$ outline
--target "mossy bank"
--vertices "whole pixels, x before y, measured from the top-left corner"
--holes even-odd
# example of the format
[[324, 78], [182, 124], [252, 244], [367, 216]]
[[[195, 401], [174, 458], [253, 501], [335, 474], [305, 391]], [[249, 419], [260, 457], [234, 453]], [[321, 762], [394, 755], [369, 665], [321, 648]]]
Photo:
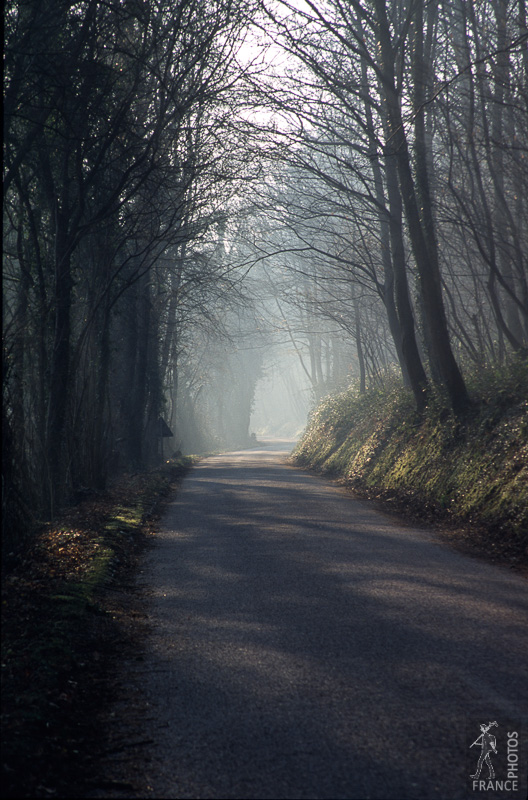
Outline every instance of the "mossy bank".
[[467, 380], [474, 406], [462, 419], [453, 416], [439, 395], [433, 395], [424, 415], [415, 414], [412, 395], [395, 381], [387, 383], [383, 389], [370, 390], [363, 395], [353, 388], [326, 398], [314, 411], [304, 434], [292, 455], [293, 462], [341, 479], [361, 494], [383, 500], [388, 508], [407, 511], [415, 519], [446, 523], [464, 527], [464, 544], [484, 547], [499, 559], [519, 566], [528, 563], [528, 361], [520, 359], [503, 368], [483, 370]]

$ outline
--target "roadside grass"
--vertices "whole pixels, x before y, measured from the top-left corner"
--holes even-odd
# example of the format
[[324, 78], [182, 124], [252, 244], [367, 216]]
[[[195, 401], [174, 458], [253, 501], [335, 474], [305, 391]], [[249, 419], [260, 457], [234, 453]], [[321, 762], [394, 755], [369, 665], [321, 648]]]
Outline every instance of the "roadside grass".
[[108, 685], [105, 677], [109, 652], [113, 652], [123, 635], [109, 595], [124, 586], [132, 592], [137, 559], [149, 542], [153, 524], [164, 499], [191, 466], [193, 459], [186, 456], [150, 473], [125, 476], [107, 492], [96, 494], [62, 513], [60, 519], [41, 526], [16, 563], [2, 578], [2, 797], [82, 796], [83, 775], [89, 770], [90, 758], [86, 752], [97, 738], [97, 709], [105, 702]]
[[404, 511], [416, 520], [444, 523], [458, 529], [458, 543], [466, 548], [479, 547], [503, 562], [520, 565], [528, 563], [528, 361], [517, 358], [506, 367], [482, 370], [467, 379], [474, 407], [462, 418], [455, 418], [440, 394], [434, 392], [424, 415], [420, 417], [415, 413], [411, 394], [396, 381], [389, 382], [383, 390], [373, 390], [361, 395], [354, 389], [326, 398], [314, 412], [303, 436], [292, 454], [292, 461], [340, 479], [359, 493], [383, 501], [387, 508]]

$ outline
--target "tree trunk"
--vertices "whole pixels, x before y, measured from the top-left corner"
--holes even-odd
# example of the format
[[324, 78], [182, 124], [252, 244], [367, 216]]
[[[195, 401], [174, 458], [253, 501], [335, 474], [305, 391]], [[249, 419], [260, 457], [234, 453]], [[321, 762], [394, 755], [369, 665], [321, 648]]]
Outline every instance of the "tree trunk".
[[[420, 213], [417, 188], [412, 174], [409, 151], [395, 82], [394, 55], [390, 38], [390, 31], [384, 0], [375, 0], [376, 10], [379, 25], [378, 30], [384, 99], [390, 135], [387, 144], [387, 156], [395, 155], [400, 186], [414, 256], [420, 280], [420, 289], [423, 305], [424, 320], [431, 348], [430, 359], [437, 367], [454, 413], [460, 413], [469, 406], [470, 401], [465, 384], [451, 349], [442, 293], [438, 256], [432, 211], [428, 195], [427, 165], [421, 162], [417, 164], [417, 182], [420, 193], [427, 207], [421, 209], [423, 218]], [[414, 134], [421, 139], [417, 144], [417, 156], [425, 159], [426, 151], [420, 122]], [[418, 71], [417, 65], [424, 61], [419, 44], [414, 53], [415, 77]], [[416, 3], [415, 26], [420, 24], [422, 3]], [[418, 117], [423, 113], [423, 106], [414, 110]], [[418, 35], [414, 41], [422, 41]]]
[[56, 506], [65, 500], [65, 474], [64, 432], [67, 406], [70, 388], [70, 363], [71, 309], [73, 283], [71, 278], [70, 249], [66, 234], [66, 224], [58, 210], [56, 216], [54, 301], [55, 323], [50, 365], [49, 395], [46, 426], [46, 449], [48, 461], [49, 499], [50, 511], [52, 515]]
[[494, 74], [494, 85], [493, 102], [491, 110], [491, 140], [489, 144], [490, 154], [489, 159], [493, 180], [495, 197], [494, 208], [497, 243], [497, 266], [506, 289], [502, 294], [503, 317], [504, 323], [511, 335], [512, 344], [516, 350], [522, 349], [524, 334], [518, 307], [513, 296], [517, 295], [512, 255], [515, 254], [521, 261], [524, 257], [521, 248], [517, 246], [517, 230], [505, 194], [505, 178], [504, 174], [503, 141], [506, 132], [506, 141], [510, 144], [515, 141], [513, 121], [506, 119], [509, 105], [514, 102], [510, 95], [510, 58], [508, 50], [507, 17], [508, 10], [506, 0], [494, 0], [493, 4], [497, 31], [497, 52]]
[[423, 412], [427, 402], [427, 376], [424, 369], [418, 348], [416, 337], [414, 317], [410, 298], [405, 260], [405, 251], [402, 227], [402, 204], [397, 182], [397, 171], [394, 156], [386, 158], [386, 171], [390, 213], [390, 234], [395, 285], [395, 295], [401, 335], [401, 346], [402, 354], [407, 370], [411, 387], [418, 412]]
[[355, 336], [358, 362], [360, 373], [360, 389], [359, 387], [360, 394], [364, 394], [366, 391], [366, 367], [361, 332], [361, 328], [358, 299], [354, 296], [355, 322]]
[[364, 110], [369, 146], [370, 159], [374, 182], [380, 233], [381, 257], [383, 266], [384, 280], [383, 302], [386, 310], [389, 327], [392, 336], [405, 385], [410, 385], [411, 381], [408, 364], [402, 349], [403, 334], [401, 328], [401, 322], [397, 311], [395, 293], [395, 270], [393, 262], [394, 250], [391, 246], [392, 227], [390, 218], [392, 213], [387, 211], [382, 171], [379, 161], [378, 144], [372, 113], [366, 64], [363, 59], [361, 63], [364, 100]]

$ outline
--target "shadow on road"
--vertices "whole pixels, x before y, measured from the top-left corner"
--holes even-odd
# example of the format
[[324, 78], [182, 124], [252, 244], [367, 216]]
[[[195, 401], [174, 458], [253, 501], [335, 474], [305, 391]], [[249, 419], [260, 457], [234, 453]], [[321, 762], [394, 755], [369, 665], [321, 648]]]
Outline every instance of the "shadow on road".
[[277, 452], [266, 449], [210, 458], [195, 469], [170, 509], [152, 555], [148, 581], [153, 588], [151, 645], [141, 680], [147, 680], [151, 717], [149, 725], [154, 742], [148, 776], [154, 797], [307, 798], [454, 798], [470, 796], [470, 772], [479, 754], [468, 750], [467, 737], [473, 735], [475, 721], [497, 719], [502, 727], [521, 724], [521, 707], [528, 708], [527, 685], [523, 676], [527, 642], [525, 626], [528, 605], [522, 580], [446, 549], [428, 533], [400, 527], [335, 486], [277, 462]]

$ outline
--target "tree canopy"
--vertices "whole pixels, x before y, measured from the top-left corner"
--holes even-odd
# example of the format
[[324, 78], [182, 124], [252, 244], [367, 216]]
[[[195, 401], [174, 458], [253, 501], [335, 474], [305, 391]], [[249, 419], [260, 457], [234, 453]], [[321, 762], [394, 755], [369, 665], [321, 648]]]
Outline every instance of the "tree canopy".
[[[528, 345], [527, 210], [528, 184], [528, 33], [525, 0], [328, 0], [324, 3], [259, 0], [79, 0], [8, 0], [5, 7], [3, 389], [4, 539], [13, 540], [27, 527], [29, 514], [48, 515], [83, 491], [101, 488], [120, 469], [144, 469], [176, 450], [247, 445], [254, 392], [274, 342], [289, 348], [298, 359], [315, 401], [356, 377], [362, 388], [397, 368], [422, 412], [435, 383], [454, 414], [463, 415], [471, 402], [464, 371], [526, 351]], [[159, 434], [160, 417], [175, 435], [169, 445]]]

